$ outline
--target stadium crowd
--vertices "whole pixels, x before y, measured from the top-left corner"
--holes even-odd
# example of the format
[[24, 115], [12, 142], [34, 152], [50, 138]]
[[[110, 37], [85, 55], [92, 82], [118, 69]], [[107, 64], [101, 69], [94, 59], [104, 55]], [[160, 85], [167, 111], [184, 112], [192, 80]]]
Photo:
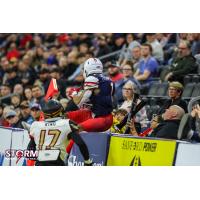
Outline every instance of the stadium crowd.
[[[60, 92], [53, 97], [59, 101], [67, 112], [67, 105], [73, 94], [77, 92], [84, 82], [83, 73], [83, 64], [88, 58], [95, 57], [100, 59], [104, 66], [104, 74], [109, 77], [115, 84], [114, 100], [113, 105], [114, 109], [113, 113], [114, 117], [113, 124], [111, 128], [111, 132], [125, 133], [124, 127], [120, 130], [116, 128], [116, 124], [120, 123], [130, 111], [132, 102], [135, 94], [139, 94], [147, 103], [128, 124], [131, 129], [130, 134], [138, 136], [152, 136], [173, 139], [177, 139], [177, 135], [182, 117], [188, 112], [187, 106], [192, 97], [200, 96], [200, 84], [199, 68], [200, 56], [200, 34], [196, 33], [141, 33], [137, 34], [107, 33], [89, 34], [85, 33], [59, 34], [50, 33], [42, 34], [0, 34], [0, 125], [6, 127], [23, 128], [23, 121], [30, 124], [39, 119], [41, 114], [41, 108], [45, 105], [44, 97], [48, 89], [51, 78], [55, 78]], [[199, 137], [200, 133], [199, 123], [200, 119], [200, 108], [198, 104], [195, 104], [192, 111], [189, 115], [188, 125], [192, 131], [190, 138], [196, 141], [200, 141]], [[195, 87], [197, 92], [194, 95]]]

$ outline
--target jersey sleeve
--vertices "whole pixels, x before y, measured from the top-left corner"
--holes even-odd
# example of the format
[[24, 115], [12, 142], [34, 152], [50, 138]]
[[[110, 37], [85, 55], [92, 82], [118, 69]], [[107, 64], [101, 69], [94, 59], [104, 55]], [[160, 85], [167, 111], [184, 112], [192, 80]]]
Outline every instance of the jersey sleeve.
[[34, 138], [34, 134], [36, 130], [37, 126], [37, 124], [36, 126], [37, 122], [33, 122], [30, 128], [30, 137]]
[[93, 89], [98, 88], [99, 84], [99, 82], [98, 78], [97, 78], [93, 76], [90, 76], [86, 78], [84, 84], [84, 90]]

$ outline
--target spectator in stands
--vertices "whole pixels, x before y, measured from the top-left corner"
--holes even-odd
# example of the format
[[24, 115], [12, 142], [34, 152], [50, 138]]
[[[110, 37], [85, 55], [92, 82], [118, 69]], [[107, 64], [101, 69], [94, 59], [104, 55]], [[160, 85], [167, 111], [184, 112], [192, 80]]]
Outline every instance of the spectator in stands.
[[118, 130], [120, 129], [116, 128], [116, 125], [120, 124], [124, 118], [127, 114], [128, 113], [127, 110], [123, 109], [119, 109], [114, 113], [113, 118], [113, 124], [110, 130], [112, 134], [113, 133], [119, 133], [123, 134], [125, 132], [126, 128], [126, 127], [125, 125], [122, 129]]
[[49, 52], [49, 55], [47, 59], [47, 63], [49, 66], [53, 65], [57, 65], [58, 63], [56, 55], [57, 53], [57, 49], [55, 45], [52, 45]]
[[127, 61], [131, 61], [132, 59], [132, 52], [133, 48], [138, 47], [136, 46], [140, 46], [140, 43], [137, 41], [133, 39], [135, 39], [133, 34], [132, 33], [128, 33], [126, 36], [126, 42], [122, 48], [122, 51], [119, 58], [119, 61], [118, 61], [121, 66], [125, 65]]
[[177, 135], [179, 126], [180, 125], [180, 121], [185, 113], [183, 109], [180, 107], [176, 105], [172, 105], [168, 109], [167, 108], [163, 116], [164, 121], [159, 124], [152, 133], [151, 135], [152, 137], [156, 137], [170, 139], [177, 139]]
[[3, 119], [4, 121], [3, 116], [3, 110], [4, 108], [2, 104], [0, 104], [0, 126], [3, 126]]
[[78, 66], [77, 68], [71, 76], [67, 78], [67, 85], [74, 86], [74, 85], [81, 86], [84, 80], [83, 75], [83, 67], [84, 63], [86, 60], [86, 55], [81, 53], [80, 53], [77, 58]]
[[9, 62], [6, 57], [2, 57], [1, 59], [0, 70], [0, 79], [1, 77], [0, 81], [2, 84], [2, 80], [6, 71], [10, 68], [10, 66]]
[[32, 105], [34, 101], [34, 99], [32, 95], [32, 92], [31, 87], [26, 87], [24, 90], [24, 94], [25, 100], [27, 100], [28, 101], [30, 105]]
[[200, 54], [200, 34], [198, 33], [192, 33], [192, 42], [191, 51], [193, 56], [197, 55], [195, 54]]
[[79, 52], [85, 54], [89, 51], [88, 44], [86, 43], [81, 43], [79, 47]]
[[0, 95], [1, 99], [3, 97], [5, 98], [1, 100], [2, 105], [3, 104], [10, 105], [11, 101], [10, 103], [10, 98], [6, 98], [7, 96], [11, 94], [11, 87], [7, 84], [3, 84], [2, 86], [1, 84], [0, 91]]
[[[131, 110], [132, 102], [134, 98], [135, 93], [139, 93], [138, 92], [136, 88], [136, 87], [132, 81], [128, 81], [123, 87], [123, 97], [125, 100], [119, 108], [120, 109], [124, 109], [128, 111], [126, 112], [130, 112]], [[142, 129], [142, 130], [146, 129], [148, 120], [145, 107], [144, 107], [138, 112], [137, 113], [135, 117], [134, 116], [134, 121], [136, 126], [141, 127], [138, 129]], [[138, 100], [138, 104], [139, 102], [141, 100]]]
[[187, 103], [182, 99], [181, 98], [182, 92], [183, 94], [183, 89], [184, 89], [182, 84], [178, 82], [171, 82], [170, 84], [169, 82], [168, 94], [170, 98], [171, 99], [167, 99], [163, 104], [158, 113], [160, 115], [162, 115], [165, 111], [167, 109], [171, 106], [173, 105], [177, 105], [182, 108], [185, 112], [186, 114], [187, 112]]
[[114, 52], [115, 51], [121, 50], [122, 49], [125, 42], [124, 34], [120, 33], [115, 33], [113, 36], [114, 43], [112, 47], [112, 51]]
[[22, 123], [21, 125], [21, 121], [17, 115], [17, 113], [15, 111], [11, 110], [10, 110], [6, 112], [5, 117], [6, 121], [8, 122], [8, 126], [14, 128], [23, 128]]
[[138, 67], [139, 69], [139, 64], [142, 58], [141, 53], [141, 46], [135, 46], [134, 48], [133, 46], [132, 53], [132, 57], [134, 65], [133, 64], [134, 71], [137, 71]]
[[98, 37], [98, 49], [97, 50], [96, 57], [99, 57], [107, 54], [111, 52], [112, 51], [110, 47], [107, 45], [106, 38], [106, 37], [102, 35]]
[[160, 33], [156, 33], [155, 37], [156, 37], [157, 40], [160, 44], [162, 48], [164, 48], [168, 41], [168, 39], [167, 34]]
[[39, 79], [36, 80], [34, 84], [39, 85], [44, 88], [44, 92], [46, 93], [48, 89], [49, 84], [51, 80], [49, 73], [50, 72], [48, 68], [44, 67], [46, 68], [41, 68], [39, 72]]
[[[151, 135], [154, 130], [159, 124], [159, 118], [160, 117], [156, 116], [152, 118], [151, 122], [150, 127], [146, 129], [138, 135], [141, 137], [146, 137]], [[134, 135], [135, 130], [133, 128], [131, 131], [131, 135], [132, 133]]]
[[18, 67], [18, 77], [20, 78], [21, 82], [24, 85], [22, 86], [32, 85], [34, 82], [36, 78], [35, 73], [35, 71], [26, 64], [24, 62], [20, 61]]
[[63, 71], [64, 75], [64, 78], [68, 78], [70, 76], [74, 73], [78, 66], [77, 59], [78, 53], [76, 51], [72, 51], [68, 54], [67, 59], [67, 64], [68, 62], [67, 66], [65, 66], [63, 70], [65, 71]]
[[32, 65], [36, 67], [40, 66], [44, 58], [43, 57], [44, 52], [43, 48], [39, 47], [35, 49], [33, 58], [32, 63]]
[[8, 55], [6, 55], [8, 60], [12, 59], [13, 57], [18, 58], [20, 57], [20, 52], [17, 50], [16, 43], [11, 43], [10, 46], [10, 48], [7, 54]]
[[197, 103], [195, 103], [192, 108], [192, 110], [188, 119], [189, 126], [191, 129], [188, 134], [186, 138], [196, 142], [200, 142], [200, 105]]
[[162, 71], [163, 75], [165, 81], [178, 81], [182, 83], [183, 83], [183, 80], [184, 76], [190, 73], [196, 73], [197, 71], [196, 59], [191, 55], [190, 45], [189, 42], [185, 41], [181, 41], [178, 47], [178, 53], [174, 60], [173, 60], [171, 65], [169, 69], [166, 69], [163, 73]]
[[149, 87], [153, 80], [153, 76], [154, 78], [157, 74], [158, 70], [158, 64], [155, 58], [153, 57], [152, 56], [152, 48], [150, 44], [146, 44], [146, 43], [142, 45], [141, 49], [141, 53], [143, 58], [142, 59], [139, 63], [139, 67], [135, 73], [134, 75], [135, 79], [136, 79], [145, 87]]
[[16, 84], [21, 82], [21, 81], [17, 74], [17, 69], [15, 68], [9, 68], [6, 72], [5, 76], [4, 74], [3, 82], [6, 84], [7, 84], [13, 88]]
[[43, 92], [41, 87], [37, 85], [34, 85], [32, 88], [32, 95], [34, 99], [34, 102], [40, 104], [40, 105], [42, 108], [45, 104]]
[[63, 98], [65, 95], [66, 81], [65, 82], [62, 78], [61, 80], [61, 74], [60, 74], [61, 72], [59, 67], [55, 66], [53, 66], [50, 71], [50, 76], [51, 78], [55, 78], [57, 81], [57, 85], [60, 93]]
[[44, 47], [46, 46], [42, 44], [42, 40], [40, 36], [36, 35], [34, 38], [34, 49], [39, 48], [43, 48], [41, 49], [45, 50], [48, 48]]
[[16, 84], [13, 89], [13, 93], [20, 95], [24, 95], [23, 94], [24, 89], [22, 84]]
[[20, 95], [16, 94], [12, 96], [11, 99], [11, 105], [15, 106], [14, 107], [14, 109], [20, 108], [19, 107], [19, 106], [21, 102], [21, 100]]
[[21, 121], [24, 121], [29, 124], [32, 124], [33, 120], [33, 119], [30, 113], [31, 113], [31, 112], [28, 101], [22, 101], [20, 105], [21, 115]]
[[110, 79], [114, 82], [116, 82], [122, 79], [123, 78], [123, 74], [121, 73], [120, 72], [120, 67], [117, 63], [113, 62], [112, 62], [108, 64], [108, 75]]
[[129, 81], [129, 80], [133, 82], [136, 86], [138, 89], [138, 91], [141, 87], [140, 83], [133, 77], [133, 72], [134, 74], [133, 67], [133, 63], [129, 61], [128, 60], [127, 64], [122, 67], [122, 73], [124, 77], [123, 78], [123, 79], [118, 80], [120, 81], [115, 82], [115, 99], [118, 105], [122, 103], [123, 101], [122, 89], [125, 83]]
[[31, 105], [30, 108], [31, 112], [30, 110], [31, 117], [33, 118], [33, 121], [39, 121], [41, 112], [41, 106], [39, 104], [35, 103]]
[[152, 56], [154, 56], [160, 64], [161, 63], [162, 63], [164, 59], [164, 55], [162, 46], [161, 45], [157, 39], [156, 38], [156, 34], [154, 33], [147, 33], [146, 36], [146, 40], [147, 40], [146, 42], [150, 44], [152, 47]]

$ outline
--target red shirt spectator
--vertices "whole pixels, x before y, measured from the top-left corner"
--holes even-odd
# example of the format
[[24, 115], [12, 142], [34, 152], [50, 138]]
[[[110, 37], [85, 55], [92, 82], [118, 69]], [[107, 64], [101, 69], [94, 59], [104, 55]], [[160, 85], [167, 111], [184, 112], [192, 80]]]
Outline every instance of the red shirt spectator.
[[20, 46], [21, 48], [25, 48], [28, 42], [32, 41], [32, 39], [33, 39], [31, 34], [24, 34], [20, 41]]
[[117, 65], [119, 64], [113, 63], [112, 63], [108, 65], [108, 74], [110, 79], [114, 82], [118, 81], [122, 79], [124, 77], [122, 73], [120, 73], [120, 66]]
[[15, 43], [11, 43], [10, 48], [10, 49], [7, 54], [8, 55], [6, 55], [8, 60], [9, 60], [10, 62], [11, 58], [16, 57], [14, 58], [19, 58], [20, 56], [20, 52], [17, 50], [16, 45]]

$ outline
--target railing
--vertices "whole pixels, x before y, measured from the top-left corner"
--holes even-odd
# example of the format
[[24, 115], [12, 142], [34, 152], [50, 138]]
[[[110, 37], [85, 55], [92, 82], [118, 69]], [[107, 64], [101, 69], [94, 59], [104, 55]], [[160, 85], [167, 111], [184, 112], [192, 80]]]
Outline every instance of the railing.
[[103, 61], [104, 60], [110, 57], [113, 57], [119, 55], [122, 51], [123, 50], [118, 50], [113, 52], [99, 57], [99, 59]]

